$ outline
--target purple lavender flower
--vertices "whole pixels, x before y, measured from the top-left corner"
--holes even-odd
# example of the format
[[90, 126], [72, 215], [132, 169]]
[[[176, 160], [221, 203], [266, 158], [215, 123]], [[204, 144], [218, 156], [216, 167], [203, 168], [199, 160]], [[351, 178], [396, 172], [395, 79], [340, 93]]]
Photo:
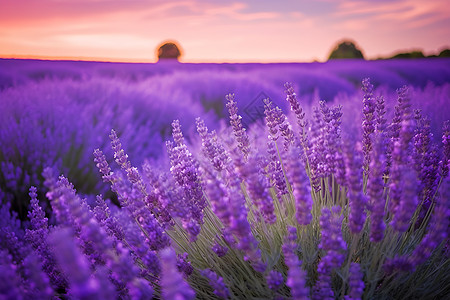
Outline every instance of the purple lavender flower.
[[278, 198], [282, 201], [282, 195], [288, 194], [288, 190], [286, 182], [282, 168], [280, 160], [278, 158], [277, 151], [275, 145], [276, 141], [269, 137], [268, 148], [268, 152], [270, 161], [268, 167], [268, 172], [271, 183], [276, 189]]
[[347, 183], [349, 186], [348, 194], [349, 204], [349, 225], [350, 231], [354, 234], [359, 233], [362, 229], [364, 225], [366, 217], [365, 211], [366, 201], [362, 188], [363, 187], [362, 180], [363, 179], [362, 172], [362, 168], [360, 162], [360, 157], [358, 153], [351, 153], [347, 150], [346, 165]]
[[209, 159], [214, 168], [218, 171], [223, 170], [228, 163], [229, 163], [231, 159], [229, 155], [222, 144], [218, 142], [218, 139], [215, 131], [209, 132], [203, 120], [197, 117], [196, 122], [197, 126], [197, 130], [202, 140], [202, 149], [205, 157]]
[[345, 254], [347, 250], [346, 244], [342, 237], [341, 229], [343, 216], [339, 216], [341, 208], [337, 206], [334, 206], [331, 211], [326, 207], [322, 208], [322, 214], [320, 218], [320, 223], [322, 230], [322, 236], [318, 248], [325, 252], [325, 254], [319, 263], [318, 268], [319, 277], [314, 290], [313, 299], [324, 299], [333, 297], [334, 294], [331, 288], [331, 272], [341, 266], [345, 259]]
[[234, 100], [234, 94], [228, 94], [226, 97], [227, 102], [226, 106], [228, 109], [230, 117], [230, 123], [232, 127], [234, 134], [236, 140], [245, 160], [246, 160], [250, 151], [249, 145], [250, 145], [248, 136], [247, 136], [245, 128], [243, 128], [241, 120], [243, 118], [237, 114], [238, 109], [235, 101]]
[[198, 165], [184, 143], [180, 127], [178, 122], [174, 120], [173, 127], [173, 137], [177, 146], [172, 148], [168, 147], [171, 165], [171, 171], [175, 179], [179, 185], [184, 191], [186, 206], [186, 211], [183, 220], [183, 225], [190, 235], [191, 241], [195, 241], [200, 230], [200, 227], [203, 222], [203, 209], [206, 207], [207, 203], [203, 193], [203, 188]]
[[357, 300], [362, 299], [363, 294], [365, 286], [363, 279], [363, 273], [361, 272], [361, 268], [359, 264], [357, 263], [352, 262], [349, 269], [349, 277], [348, 281], [349, 285], [349, 294], [345, 296], [345, 300]]
[[222, 257], [225, 256], [228, 251], [228, 248], [222, 245], [217, 242], [216, 242], [211, 249], [215, 252], [218, 257]]
[[288, 226], [288, 234], [285, 238], [282, 248], [285, 263], [288, 269], [286, 284], [291, 290], [291, 295], [293, 299], [309, 299], [309, 288], [306, 284], [306, 273], [301, 267], [301, 261], [299, 261], [297, 254], [297, 250], [298, 246], [296, 242], [297, 238], [297, 231], [295, 227]]
[[[409, 143], [409, 139], [412, 135], [412, 120], [410, 98], [409, 89], [405, 86], [397, 90], [397, 104], [395, 107], [394, 116], [391, 124], [388, 129], [390, 138], [390, 142], [387, 147], [386, 152], [387, 164], [385, 173], [388, 174], [390, 173], [390, 169], [394, 159], [393, 157], [392, 157], [396, 142], [400, 142], [400, 147], [407, 148]], [[400, 133], [402, 130], [404, 128], [403, 132], [404, 132], [402, 141], [400, 141]]]
[[290, 179], [289, 182], [291, 182], [293, 190], [293, 195], [295, 200], [296, 214], [296, 218], [297, 222], [301, 225], [307, 225], [311, 222], [312, 218], [312, 202], [309, 179], [307, 176], [304, 166], [301, 159], [300, 159], [297, 151], [292, 150], [290, 159], [288, 161]]
[[183, 274], [184, 274], [185, 278], [187, 278], [191, 275], [193, 271], [193, 267], [192, 267], [190, 262], [187, 260], [188, 256], [188, 253], [184, 252], [183, 254], [178, 254], [177, 257], [177, 262], [176, 264], [179, 272]]
[[266, 176], [262, 173], [262, 169], [260, 166], [260, 161], [253, 157], [249, 157], [249, 163], [243, 166], [240, 171], [242, 177], [244, 178], [247, 185], [247, 192], [253, 202], [262, 214], [263, 218], [267, 223], [272, 224], [276, 222], [276, 216], [274, 211], [274, 207], [273, 200], [268, 191], [270, 185]]
[[302, 107], [300, 105], [295, 92], [293, 88], [291, 83], [287, 82], [284, 86], [285, 86], [286, 100], [289, 102], [291, 109], [294, 113], [296, 117], [298, 126], [299, 126], [300, 130], [300, 141], [302, 146], [305, 151], [306, 147], [306, 126], [307, 124], [305, 118], [305, 114], [303, 111]]
[[447, 177], [449, 173], [450, 163], [450, 120], [444, 121], [442, 138], [443, 150], [443, 157], [440, 163], [441, 173], [442, 178], [446, 178]]
[[114, 293], [114, 289], [108, 281], [104, 280], [105, 278], [91, 276], [90, 264], [75, 243], [69, 229], [60, 229], [53, 232], [49, 237], [50, 245], [55, 249], [54, 254], [58, 262], [68, 279], [69, 285], [69, 292], [73, 297], [83, 299], [106, 299], [111, 297], [115, 297]]
[[385, 100], [383, 96], [378, 96], [376, 99], [375, 116], [376, 114], [375, 125], [375, 131], [378, 133], [385, 133], [386, 129], [386, 119], [385, 115], [386, 113], [385, 104]]
[[186, 300], [195, 298], [195, 293], [193, 289], [189, 286], [187, 282], [183, 280], [183, 275], [178, 272], [176, 265], [176, 255], [174, 250], [170, 248], [164, 248], [160, 253], [162, 272], [161, 280], [162, 298], [169, 300], [180, 300], [178, 299]]
[[25, 239], [36, 249], [41, 245], [42, 241], [46, 240], [48, 233], [48, 220], [45, 216], [45, 214], [42, 209], [39, 205], [39, 202], [37, 198], [37, 187], [31, 186], [29, 194], [31, 198], [30, 204], [31, 206], [31, 211], [28, 212], [28, 216], [30, 220], [31, 224], [30, 229], [26, 229]]
[[214, 272], [210, 269], [205, 269], [200, 272], [202, 276], [206, 277], [208, 279], [209, 283], [214, 290], [214, 294], [219, 297], [223, 299], [227, 299], [230, 297], [230, 293], [227, 287], [224, 282], [223, 278], [219, 276]]
[[384, 194], [384, 188], [385, 186], [383, 176], [385, 157], [385, 152], [383, 140], [381, 134], [377, 132], [374, 141], [374, 147], [372, 152], [372, 156], [370, 164], [370, 168], [371, 172], [369, 176], [367, 184], [368, 208], [370, 215], [370, 238], [372, 242], [379, 242], [383, 239], [385, 227], [384, 218], [385, 201]]
[[429, 119], [422, 116], [420, 110], [415, 110], [415, 117], [417, 124], [413, 141], [414, 141], [413, 155], [414, 162], [414, 166], [419, 182], [419, 186], [418, 191], [419, 201], [422, 201], [422, 206], [417, 221], [417, 226], [419, 226], [424, 218], [431, 204], [434, 195], [437, 189], [439, 179], [440, 179], [438, 170], [439, 168], [439, 158], [436, 147], [432, 142], [433, 136], [430, 129], [430, 123]]
[[410, 258], [411, 261], [414, 266], [417, 266], [424, 263], [431, 255], [434, 250], [444, 241], [448, 238], [448, 233], [450, 216], [449, 201], [449, 184], [444, 182], [443, 189], [443, 193], [438, 197], [436, 205], [434, 211], [429, 229], [427, 234], [420, 243], [418, 247], [415, 249]]
[[111, 180], [110, 176], [111, 170], [111, 169], [107, 161], [105, 156], [100, 149], [95, 149], [93, 153], [94, 155], [94, 163], [95, 161], [97, 167], [102, 175], [103, 182], [107, 182]]
[[50, 280], [48, 276], [42, 269], [42, 265], [39, 256], [33, 252], [29, 252], [31, 253], [23, 260], [22, 267], [23, 277], [26, 283], [27, 298], [44, 299], [49, 299], [53, 296], [54, 292], [53, 288], [51, 286]]
[[21, 279], [17, 272], [17, 265], [13, 261], [12, 256], [6, 250], [0, 249], [0, 295], [6, 299], [24, 299], [24, 297], [21, 285]]
[[364, 91], [363, 104], [363, 124], [362, 122], [363, 136], [362, 144], [363, 146], [364, 160], [363, 165], [365, 176], [367, 176], [369, 171], [370, 159], [370, 154], [372, 150], [372, 141], [371, 136], [375, 129], [375, 125], [374, 123], [376, 106], [374, 97], [373, 96], [373, 86], [368, 78], [367, 78], [362, 81], [362, 90]]
[[284, 279], [282, 274], [279, 272], [275, 270], [272, 270], [267, 274], [266, 279], [268, 285], [271, 290], [276, 292], [277, 291], [282, 287], [284, 283]]
[[325, 138], [325, 124], [323, 121], [321, 112], [318, 107], [313, 107], [313, 122], [312, 122], [309, 130], [310, 134], [309, 144], [307, 150], [307, 157], [309, 165], [310, 171], [310, 176], [313, 188], [317, 192], [321, 190], [321, 178], [325, 177], [326, 165], [325, 154], [327, 153], [324, 142]]

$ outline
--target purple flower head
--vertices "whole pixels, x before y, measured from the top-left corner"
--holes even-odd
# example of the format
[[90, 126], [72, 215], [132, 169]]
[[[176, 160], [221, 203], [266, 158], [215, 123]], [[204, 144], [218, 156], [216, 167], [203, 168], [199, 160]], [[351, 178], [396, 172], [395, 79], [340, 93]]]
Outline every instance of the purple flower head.
[[48, 234], [48, 218], [45, 217], [45, 213], [39, 205], [39, 202], [37, 198], [37, 191], [36, 187], [31, 186], [29, 194], [31, 198], [30, 204], [32, 209], [27, 213], [31, 223], [30, 229], [27, 229], [25, 236], [26, 240], [31, 243], [34, 248], [36, 248], [40, 245], [43, 240], [45, 240]]
[[296, 227], [288, 226], [287, 230], [288, 233], [284, 240], [282, 248], [285, 263], [288, 268], [286, 284], [291, 290], [291, 295], [293, 299], [309, 299], [309, 288], [306, 284], [306, 273], [301, 267], [301, 262], [298, 258], [297, 253], [298, 246], [296, 242], [297, 238], [297, 231]]
[[441, 174], [442, 178], [446, 178], [447, 177], [449, 173], [450, 163], [450, 120], [444, 121], [442, 138], [443, 150], [443, 157], [441, 161], [440, 162], [441, 170]]
[[450, 216], [449, 199], [449, 185], [446, 181], [442, 187], [442, 191], [437, 200], [433, 215], [432, 215], [428, 232], [414, 251], [410, 257], [411, 262], [415, 266], [422, 264], [431, 256], [433, 252], [440, 244], [448, 239], [448, 233]]
[[326, 260], [326, 267], [332, 269], [339, 268], [344, 261], [345, 257], [345, 253], [347, 249], [347, 245], [343, 239], [341, 229], [343, 217], [339, 215], [341, 210], [340, 206], [334, 206], [331, 211], [328, 207], [322, 208], [322, 214], [320, 218], [320, 225], [322, 229], [322, 235], [321, 240], [319, 244], [319, 248], [327, 253], [323, 261], [324, 263]]
[[50, 245], [55, 249], [54, 254], [61, 268], [68, 279], [69, 285], [69, 292], [73, 297], [83, 299], [104, 299], [113, 289], [108, 281], [102, 280], [106, 278], [92, 276], [90, 268], [90, 263], [77, 246], [69, 229], [58, 229], [60, 230], [53, 231], [49, 238]]
[[218, 257], [222, 257], [225, 256], [228, 251], [228, 248], [222, 245], [217, 242], [213, 245], [212, 249], [216, 254]]
[[17, 272], [17, 265], [13, 261], [12, 256], [5, 250], [1, 249], [0, 252], [0, 295], [6, 299], [24, 299], [23, 292], [21, 286], [21, 279]]
[[270, 289], [276, 292], [277, 291], [282, 287], [284, 283], [284, 279], [282, 274], [279, 272], [275, 270], [272, 270], [267, 274], [266, 279], [267, 283]]
[[172, 123], [172, 128], [173, 128], [172, 132], [172, 136], [175, 142], [176, 146], [180, 146], [180, 145], [184, 144], [184, 138], [182, 133], [181, 128], [179, 121], [180, 120], [174, 120]]
[[293, 190], [293, 194], [295, 201], [296, 212], [296, 216], [297, 222], [301, 225], [307, 225], [311, 222], [312, 218], [312, 201], [310, 187], [310, 183], [303, 163], [301, 159], [299, 159], [299, 155], [297, 151], [292, 150], [290, 159], [288, 161], [289, 170], [288, 174], [290, 175], [289, 182], [291, 182]]
[[245, 128], [243, 128], [241, 120], [243, 118], [237, 114], [238, 111], [236, 103], [234, 100], [235, 97], [234, 94], [228, 94], [226, 97], [227, 102], [226, 106], [228, 109], [230, 117], [230, 124], [232, 127], [234, 134], [234, 136], [238, 144], [238, 147], [242, 153], [245, 161], [249, 155], [250, 149], [250, 144], [248, 136], [247, 136]]
[[384, 218], [384, 212], [386, 200], [383, 193], [385, 186], [383, 176], [385, 165], [385, 152], [383, 139], [380, 133], [377, 133], [374, 140], [374, 148], [372, 152], [372, 157], [370, 167], [371, 172], [368, 179], [367, 186], [368, 205], [367, 206], [370, 213], [370, 238], [372, 242], [379, 242], [383, 239], [385, 227]]
[[347, 151], [346, 162], [346, 166], [347, 182], [349, 190], [348, 189], [349, 207], [349, 227], [351, 232], [355, 234], [359, 233], [362, 229], [364, 225], [366, 217], [365, 212], [366, 200], [362, 190], [363, 186], [362, 181], [363, 177], [360, 157], [358, 153]]
[[205, 269], [200, 272], [202, 276], [206, 277], [208, 279], [209, 283], [214, 290], [214, 294], [220, 298], [224, 299], [228, 299], [230, 297], [230, 293], [227, 287], [224, 282], [223, 278], [219, 276], [210, 269]]
[[162, 299], [173, 300], [187, 300], [195, 298], [195, 293], [193, 289], [189, 286], [187, 282], [183, 280], [183, 275], [177, 270], [176, 261], [176, 255], [174, 250], [169, 247], [164, 249], [160, 253], [160, 257], [162, 269], [161, 283], [162, 295]]
[[202, 151], [206, 158], [208, 158], [214, 168], [218, 171], [220, 171], [224, 169], [228, 163], [230, 163], [231, 159], [228, 154], [223, 145], [219, 142], [215, 131], [209, 132], [203, 120], [197, 117], [196, 122], [197, 126], [197, 130], [202, 140]]
[[385, 116], [386, 112], [385, 104], [385, 100], [383, 96], [380, 96], [376, 98], [376, 111], [375, 109], [376, 118], [375, 129], [377, 133], [385, 133], [386, 129], [386, 123], [387, 121]]
[[368, 78], [367, 78], [362, 81], [362, 90], [364, 91], [363, 104], [363, 121], [362, 125], [363, 133], [363, 139], [362, 143], [363, 147], [364, 161], [363, 166], [366, 177], [369, 171], [370, 158], [370, 154], [372, 150], [372, 140], [371, 136], [375, 130], [375, 124], [374, 124], [376, 105], [375, 100], [373, 94], [373, 86]]
[[48, 276], [42, 269], [42, 264], [38, 255], [31, 251], [30, 253], [24, 260], [22, 264], [22, 275], [24, 278], [27, 286], [26, 287], [27, 298], [32, 299], [32, 298], [39, 299], [49, 299], [53, 296], [54, 292], [53, 288], [51, 287], [50, 280]]
[[249, 163], [243, 166], [241, 170], [241, 174], [245, 181], [247, 185], [247, 192], [250, 198], [262, 214], [263, 218], [267, 223], [272, 224], [276, 222], [276, 216], [274, 210], [274, 206], [272, 197], [270, 196], [269, 189], [270, 185], [266, 176], [262, 173], [262, 169], [260, 166], [260, 161], [253, 157], [249, 157]]
[[268, 152], [270, 161], [268, 166], [268, 170], [269, 176], [271, 183], [276, 189], [279, 200], [282, 201], [282, 195], [288, 194], [288, 190], [286, 182], [280, 161], [277, 154], [277, 150], [275, 146], [276, 141], [275, 141], [269, 136], [268, 148]]
[[190, 262], [188, 260], [187, 262], [188, 255], [189, 254], [185, 252], [182, 254], [178, 254], [177, 257], [177, 262], [176, 264], [179, 272], [183, 274], [184, 274], [185, 278], [187, 278], [191, 275], [193, 271], [193, 267], [192, 267]]
[[349, 285], [349, 293], [346, 297], [345, 295], [345, 300], [357, 300], [362, 299], [363, 294], [365, 286], [363, 279], [363, 273], [362, 273], [360, 265], [357, 263], [352, 262], [349, 269], [349, 277], [348, 281]]
[[111, 169], [107, 161], [105, 156], [100, 149], [95, 149], [93, 153], [94, 155], [94, 161], [102, 176], [103, 182], [107, 182], [111, 180], [110, 174], [111, 176]]
[[304, 150], [306, 146], [306, 126], [307, 124], [305, 118], [305, 114], [297, 98], [297, 96], [293, 88], [291, 83], [287, 82], [284, 86], [285, 86], [286, 100], [289, 102], [291, 109], [294, 113], [296, 117], [298, 126], [299, 126], [300, 130], [300, 141], [303, 148]]
[[[400, 182], [395, 182], [395, 187], [393, 182], [390, 183], [391, 193], [393, 190], [401, 195], [395, 194], [396, 198], [395, 197], [396, 202], [395, 205], [391, 205], [391, 212], [393, 216], [391, 223], [392, 227], [399, 232], [404, 232], [408, 229], [410, 225], [411, 219], [418, 204], [418, 200], [416, 191], [417, 185], [417, 180], [414, 172], [410, 169], [406, 167], [401, 168]], [[392, 176], [396, 173], [392, 172]], [[392, 197], [391, 200], [395, 200]]]

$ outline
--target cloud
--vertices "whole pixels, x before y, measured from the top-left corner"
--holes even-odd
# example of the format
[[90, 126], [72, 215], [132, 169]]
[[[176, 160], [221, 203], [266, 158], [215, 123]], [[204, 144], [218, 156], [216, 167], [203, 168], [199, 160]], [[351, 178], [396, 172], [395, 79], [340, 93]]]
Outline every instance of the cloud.
[[342, 20], [359, 20], [367, 28], [367, 24], [376, 25], [389, 24], [390, 27], [393, 24], [399, 24], [401, 28], [416, 28], [447, 20], [450, 24], [450, 7], [447, 0], [435, 0], [431, 1], [413, 0], [381, 1], [359, 0], [357, 1], [340, 1], [336, 11], [333, 15]]

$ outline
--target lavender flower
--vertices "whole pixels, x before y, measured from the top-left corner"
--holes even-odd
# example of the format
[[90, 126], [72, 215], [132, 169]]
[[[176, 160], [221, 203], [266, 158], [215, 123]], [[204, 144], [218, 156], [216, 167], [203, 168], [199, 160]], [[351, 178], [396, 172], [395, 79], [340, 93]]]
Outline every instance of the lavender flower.
[[245, 128], [243, 128], [241, 120], [243, 118], [237, 114], [238, 109], [235, 101], [234, 100], [235, 97], [234, 94], [228, 94], [226, 97], [227, 102], [226, 106], [228, 109], [230, 117], [230, 123], [233, 129], [234, 135], [238, 144], [238, 146], [242, 153], [245, 161], [246, 160], [250, 151], [249, 145], [250, 145], [248, 136], [247, 136]]
[[17, 275], [17, 265], [13, 261], [12, 256], [6, 251], [0, 248], [0, 295], [6, 299], [25, 299], [20, 285], [21, 278]]
[[437, 189], [439, 178], [438, 174], [439, 164], [439, 159], [436, 147], [432, 142], [433, 138], [430, 128], [430, 120], [422, 116], [420, 110], [415, 110], [415, 117], [417, 125], [414, 137], [414, 146], [413, 151], [414, 167], [419, 181], [418, 196], [420, 201], [422, 201], [422, 205], [417, 222], [417, 225], [421, 224], [431, 204], [432, 199]]
[[410, 258], [411, 262], [415, 266], [422, 264], [431, 256], [433, 251], [443, 242], [448, 238], [448, 232], [450, 216], [449, 201], [448, 195], [449, 193], [448, 184], [444, 184], [443, 189], [444, 193], [442, 193], [437, 201], [432, 218], [430, 222], [430, 226], [427, 234], [420, 243], [418, 247], [415, 249]]
[[376, 98], [375, 117], [376, 115], [375, 122], [375, 131], [378, 133], [385, 133], [386, 129], [386, 119], [385, 115], [386, 113], [385, 104], [385, 100], [383, 96], [379, 96]]
[[176, 256], [174, 250], [170, 248], [165, 248], [160, 252], [160, 256], [162, 269], [161, 285], [162, 293], [162, 298], [169, 300], [186, 300], [195, 298], [195, 293], [192, 289], [183, 279], [182, 274], [177, 271], [176, 262]]
[[55, 249], [54, 253], [58, 262], [68, 279], [70, 293], [73, 297], [83, 299], [105, 299], [115, 297], [113, 288], [104, 278], [91, 276], [90, 265], [88, 261], [76, 245], [69, 229], [60, 229], [52, 233], [49, 238], [50, 245]]
[[348, 196], [349, 200], [349, 225], [350, 231], [354, 234], [359, 233], [362, 229], [364, 225], [366, 217], [364, 210], [366, 205], [366, 200], [362, 190], [363, 185], [362, 182], [362, 168], [360, 162], [360, 156], [356, 153], [351, 153], [347, 150], [346, 165], [347, 182], [349, 186]]
[[370, 154], [372, 150], [372, 141], [371, 136], [375, 129], [375, 125], [374, 123], [376, 106], [374, 97], [373, 96], [373, 86], [368, 78], [367, 78], [362, 81], [362, 90], [364, 91], [363, 104], [363, 121], [362, 125], [363, 133], [363, 139], [362, 143], [363, 147], [364, 159], [363, 165], [365, 176], [367, 176], [369, 171], [370, 159]]
[[228, 248], [222, 245], [217, 241], [218, 239], [217, 235], [216, 237], [216, 242], [212, 247], [211, 249], [215, 252], [218, 257], [222, 257], [225, 256], [228, 251]]
[[450, 165], [450, 120], [444, 121], [442, 138], [443, 150], [443, 157], [440, 163], [441, 174], [442, 178], [446, 178], [448, 176]]
[[304, 300], [309, 299], [309, 288], [306, 284], [306, 273], [301, 267], [301, 261], [299, 261], [297, 254], [297, 246], [296, 242], [297, 238], [297, 231], [295, 227], [288, 226], [288, 234], [285, 238], [282, 248], [285, 264], [287, 265], [288, 269], [286, 284], [291, 290], [291, 295], [293, 299], [297, 299]]
[[31, 211], [29, 211], [28, 216], [30, 219], [31, 225], [31, 229], [26, 229], [25, 239], [36, 249], [39, 248], [42, 242], [46, 240], [48, 233], [48, 220], [45, 216], [45, 214], [42, 209], [39, 205], [39, 202], [37, 198], [37, 187], [31, 186], [29, 194], [31, 198], [30, 204], [31, 206]]
[[290, 178], [289, 182], [291, 182], [293, 190], [293, 195], [295, 200], [296, 214], [296, 219], [299, 225], [307, 225], [311, 222], [312, 218], [311, 210], [313, 205], [311, 196], [310, 185], [304, 166], [297, 152], [293, 150], [290, 157], [289, 162]]
[[245, 180], [247, 187], [247, 192], [250, 198], [255, 205], [262, 214], [263, 218], [267, 223], [271, 224], [275, 223], [276, 219], [274, 208], [273, 200], [269, 192], [270, 185], [268, 180], [265, 174], [263, 174], [261, 166], [262, 160], [255, 157], [249, 157], [249, 163], [242, 166], [239, 170], [240, 176]]
[[209, 132], [203, 120], [197, 117], [196, 122], [197, 126], [197, 130], [202, 140], [202, 147], [204, 155], [209, 159], [214, 168], [218, 171], [223, 170], [228, 163], [229, 163], [231, 159], [221, 143], [219, 143], [215, 131]]
[[224, 282], [223, 278], [219, 276], [214, 272], [210, 269], [205, 269], [200, 272], [202, 276], [206, 277], [208, 279], [209, 283], [214, 290], [214, 294], [220, 298], [224, 299], [228, 299], [230, 297], [230, 293], [227, 287]]
[[320, 218], [320, 223], [322, 230], [322, 236], [319, 244], [319, 248], [326, 253], [319, 262], [318, 269], [319, 276], [313, 294], [313, 299], [324, 299], [334, 297], [334, 294], [331, 288], [331, 272], [341, 266], [345, 259], [345, 254], [347, 247], [345, 242], [342, 237], [341, 229], [343, 216], [339, 216], [341, 208], [337, 206], [334, 206], [331, 211], [327, 207], [322, 208], [322, 214]]
[[345, 300], [357, 300], [362, 299], [363, 294], [365, 286], [363, 279], [363, 273], [361, 272], [361, 268], [359, 264], [358, 263], [354, 263], [352, 262], [349, 269], [350, 276], [349, 277], [349, 293], [346, 297], [345, 295]]
[[268, 285], [271, 290], [276, 292], [277, 291], [282, 287], [284, 283], [284, 279], [282, 274], [279, 272], [275, 270], [271, 270], [266, 277], [266, 280]]
[[44, 299], [49, 299], [53, 296], [54, 292], [53, 288], [51, 286], [50, 280], [47, 274], [43, 272], [41, 263], [38, 256], [32, 251], [24, 260], [22, 266], [22, 270], [24, 279], [26, 284], [26, 288], [27, 298]]
[[288, 190], [286, 182], [282, 168], [280, 160], [278, 158], [277, 151], [275, 145], [276, 141], [269, 137], [268, 148], [268, 152], [270, 161], [268, 167], [268, 173], [270, 177], [271, 184], [276, 188], [278, 198], [282, 201], [282, 195], [288, 194]]
[[193, 267], [192, 267], [190, 262], [188, 260], [187, 262], [188, 255], [189, 254], [185, 252], [182, 254], [178, 254], [177, 257], [177, 262], [176, 264], [179, 272], [183, 274], [184, 274], [185, 278], [187, 278], [191, 275], [193, 271]]
[[171, 171], [179, 186], [183, 188], [186, 199], [186, 209], [185, 216], [183, 219], [183, 225], [190, 235], [191, 241], [195, 241], [200, 231], [200, 227], [203, 222], [203, 210], [206, 206], [206, 200], [203, 194], [203, 188], [199, 171], [198, 164], [194, 159], [184, 143], [179, 123], [176, 119], [173, 123], [173, 138], [177, 145], [177, 146], [169, 150], [171, 165]]
[[291, 83], [287, 82], [284, 86], [285, 86], [286, 100], [289, 102], [291, 109], [294, 113], [296, 117], [298, 126], [299, 126], [300, 130], [300, 138], [301, 144], [304, 150], [306, 147], [306, 126], [307, 124], [305, 118], [305, 114], [303, 111], [302, 107], [300, 105], [295, 92], [293, 88]]
[[381, 134], [377, 132], [374, 141], [374, 145], [370, 166], [371, 173], [368, 179], [367, 185], [368, 207], [370, 214], [370, 238], [372, 242], [379, 242], [383, 239], [385, 227], [384, 218], [384, 211], [386, 202], [384, 197], [384, 191], [385, 183], [384, 185], [383, 175], [385, 159], [385, 151], [383, 147], [384, 146]]

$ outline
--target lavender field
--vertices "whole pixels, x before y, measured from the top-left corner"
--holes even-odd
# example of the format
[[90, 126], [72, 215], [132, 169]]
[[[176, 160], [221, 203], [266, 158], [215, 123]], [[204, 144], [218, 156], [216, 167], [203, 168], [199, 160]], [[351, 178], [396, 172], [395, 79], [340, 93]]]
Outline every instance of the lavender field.
[[340, 60], [323, 63], [260, 64], [185, 64], [173, 62], [138, 64], [0, 59], [0, 299], [369, 299], [445, 299], [450, 297], [449, 222], [450, 184], [448, 174], [450, 158], [450, 58], [413, 60]]

